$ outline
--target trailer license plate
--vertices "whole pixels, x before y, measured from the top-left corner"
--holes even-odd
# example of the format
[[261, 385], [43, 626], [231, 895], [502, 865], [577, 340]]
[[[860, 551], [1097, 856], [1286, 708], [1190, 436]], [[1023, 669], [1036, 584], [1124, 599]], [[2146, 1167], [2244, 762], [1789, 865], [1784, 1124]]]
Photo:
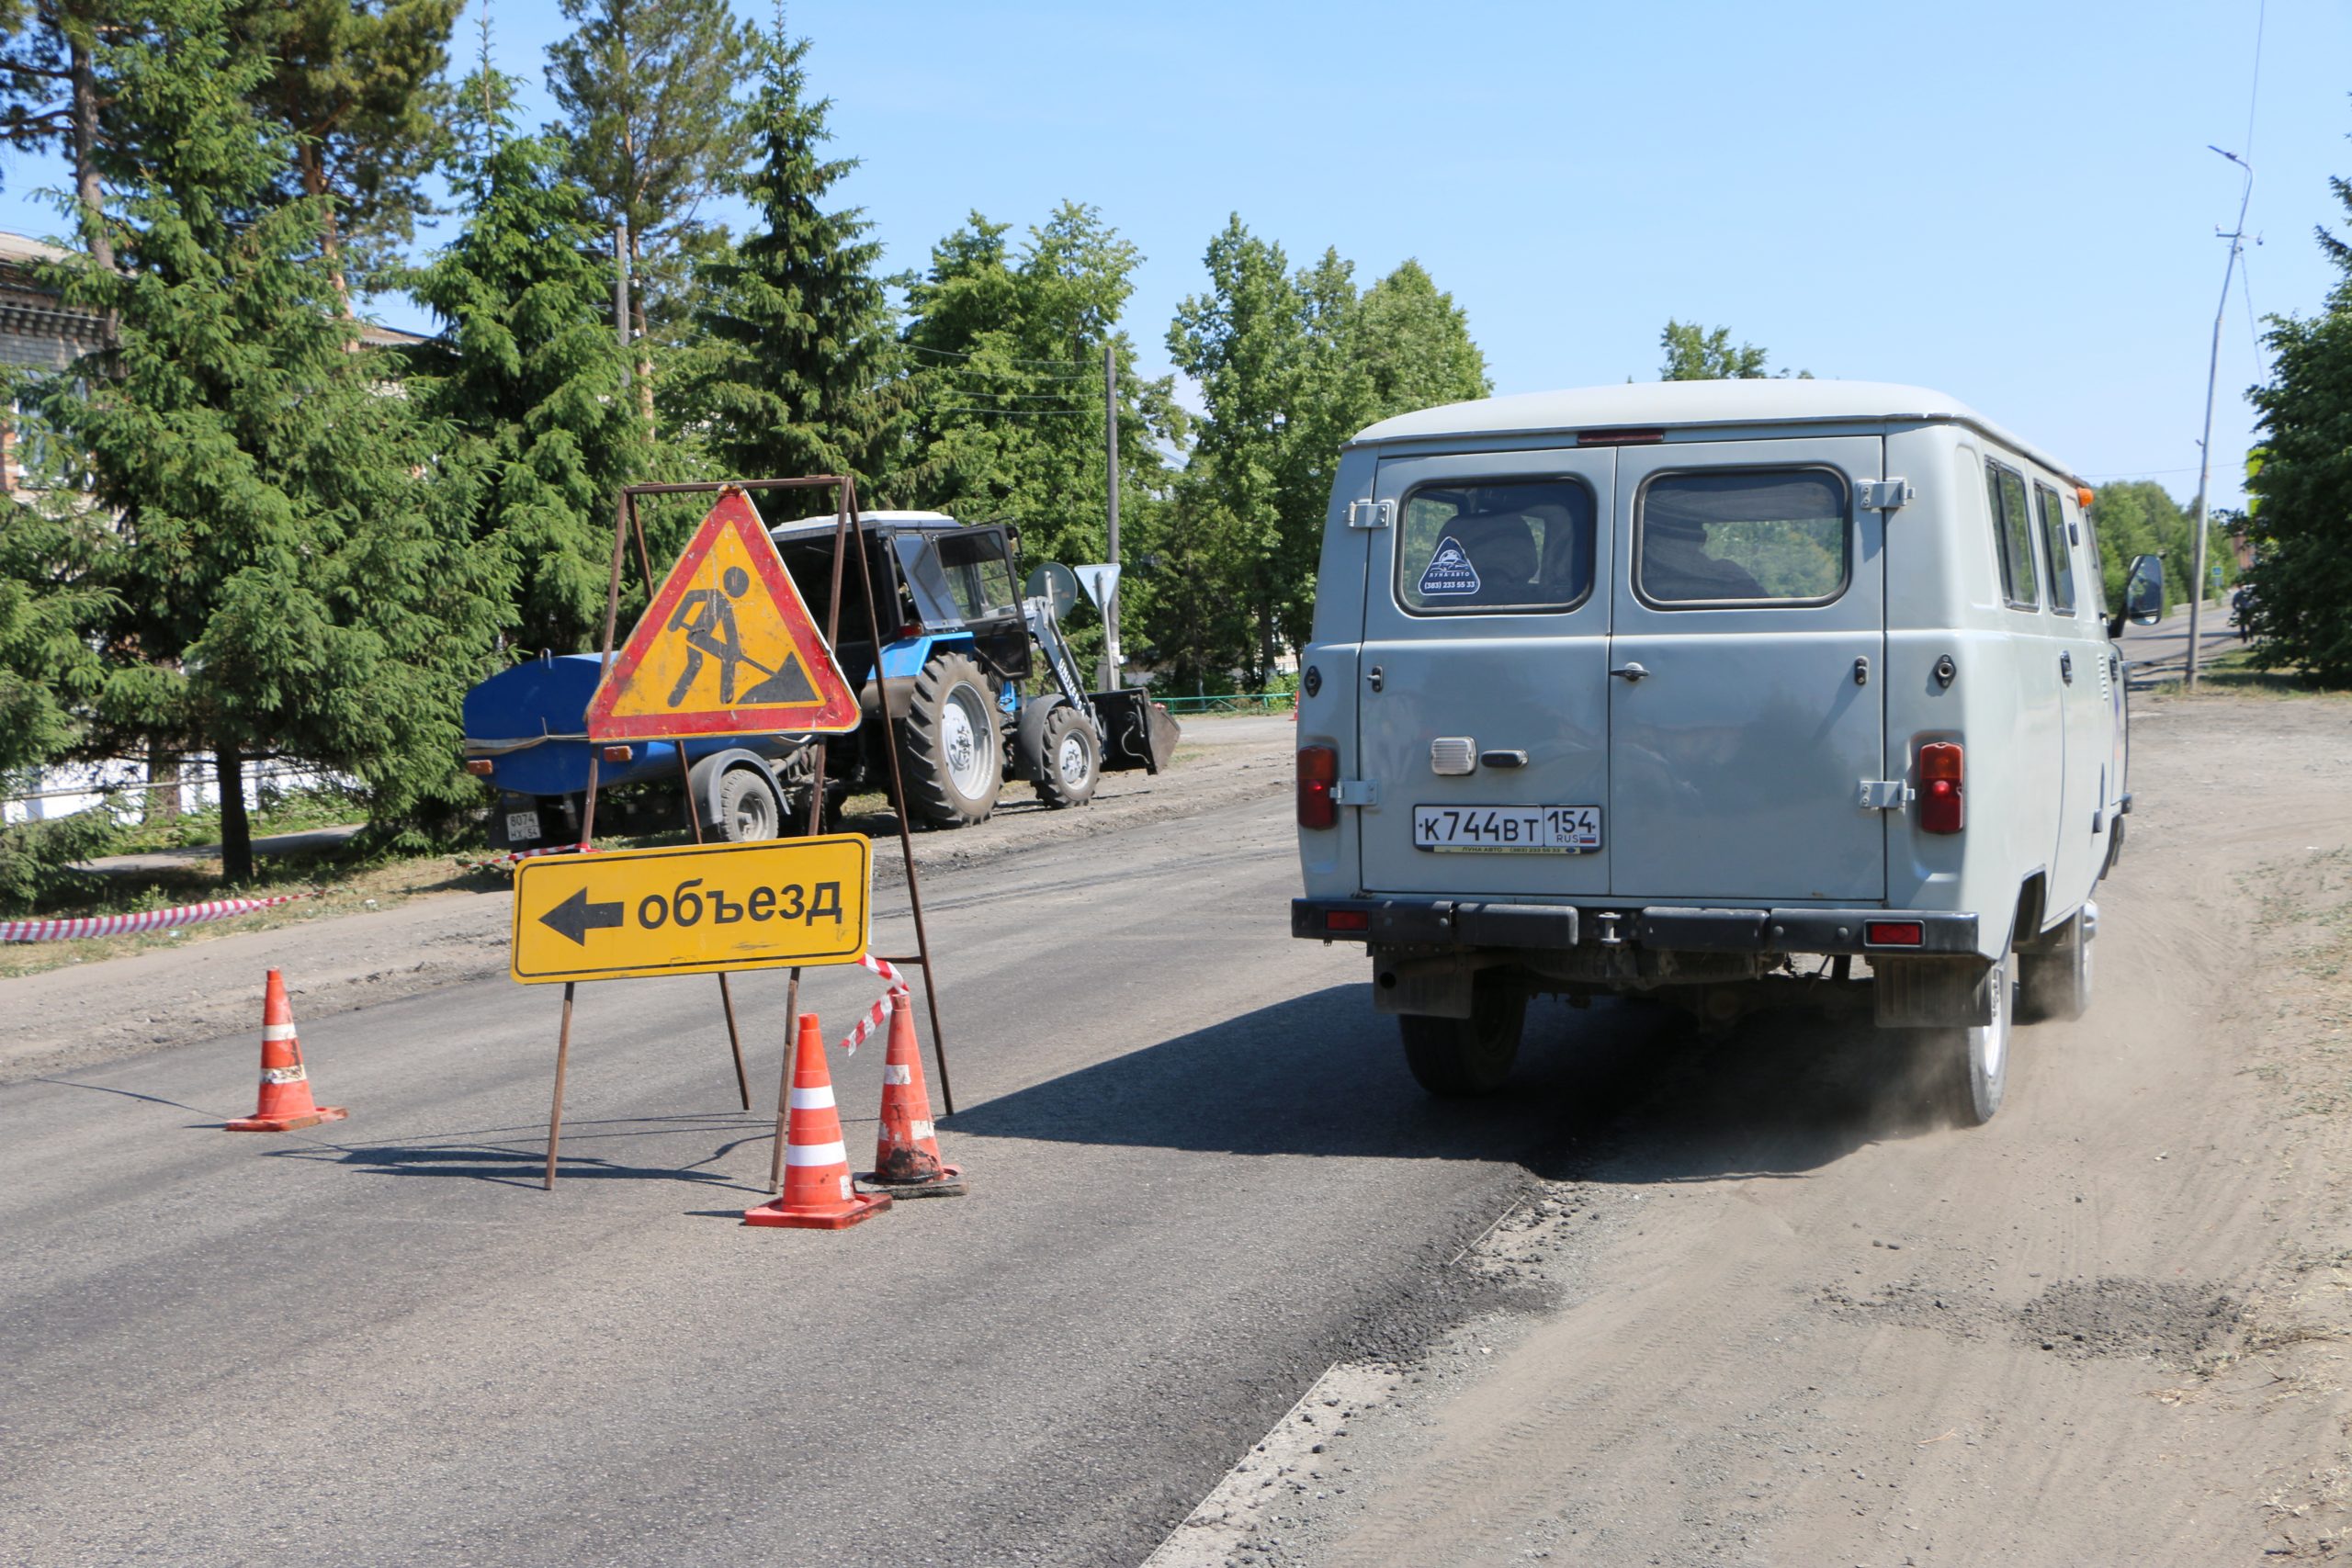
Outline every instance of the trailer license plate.
[[1419, 806], [1413, 810], [1413, 840], [1416, 848], [1440, 852], [1570, 854], [1597, 852], [1601, 847], [1601, 809], [1596, 806]]
[[541, 831], [538, 813], [535, 810], [511, 811], [506, 815], [506, 836], [510, 843], [541, 839]]

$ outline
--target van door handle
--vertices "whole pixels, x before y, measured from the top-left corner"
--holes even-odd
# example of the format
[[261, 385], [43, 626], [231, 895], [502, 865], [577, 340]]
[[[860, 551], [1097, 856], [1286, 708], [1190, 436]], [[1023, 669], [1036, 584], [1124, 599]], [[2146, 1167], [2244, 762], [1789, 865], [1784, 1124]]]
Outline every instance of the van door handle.
[[2072, 683], [2074, 677], [2071, 657], [2071, 651], [2062, 649], [2060, 666], [2064, 682]]
[[1609, 671], [1613, 677], [1625, 680], [1630, 683], [1638, 682], [1647, 677], [1649, 673], [1640, 662], [1630, 662], [1625, 666]]

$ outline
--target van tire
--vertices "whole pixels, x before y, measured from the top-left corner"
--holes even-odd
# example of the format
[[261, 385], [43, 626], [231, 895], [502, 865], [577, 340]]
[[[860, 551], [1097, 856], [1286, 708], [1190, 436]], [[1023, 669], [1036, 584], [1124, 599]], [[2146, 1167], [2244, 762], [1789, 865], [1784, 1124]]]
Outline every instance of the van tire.
[[2038, 952], [2019, 954], [2020, 1018], [2026, 1021], [2078, 1020], [2086, 1012], [2092, 999], [2094, 941], [2086, 933], [2084, 914], [2079, 910], [2064, 924], [2053, 945]]
[[1987, 1124], [2002, 1105], [2014, 1034], [2012, 1024], [2016, 1010], [2015, 958], [2006, 957], [1989, 970], [1982, 983], [1991, 990], [1993, 1021], [1984, 1025], [1928, 1031], [1923, 1043], [1942, 1110], [1955, 1126], [1965, 1128]]
[[978, 664], [961, 651], [944, 651], [927, 660], [912, 682], [901, 750], [905, 791], [914, 818], [932, 828], [960, 828], [986, 820], [996, 804], [1002, 784], [1002, 746], [996, 723], [997, 705]]
[[1478, 984], [1474, 990], [1473, 1016], [1468, 1020], [1399, 1013], [1398, 1021], [1407, 1064], [1416, 1081], [1432, 1096], [1447, 1099], [1484, 1097], [1498, 1092], [1508, 1080], [1518, 1055], [1528, 1000], [1525, 991], [1499, 984]]

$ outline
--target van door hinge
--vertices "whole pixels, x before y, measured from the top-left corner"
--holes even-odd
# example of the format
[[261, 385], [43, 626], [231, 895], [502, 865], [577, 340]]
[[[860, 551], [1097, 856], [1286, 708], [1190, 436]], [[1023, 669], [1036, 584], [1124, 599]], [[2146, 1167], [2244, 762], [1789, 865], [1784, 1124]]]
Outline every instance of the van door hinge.
[[1865, 509], [1892, 511], [1899, 509], [1916, 498], [1917, 490], [1906, 479], [1894, 478], [1882, 480], [1860, 481], [1858, 487], [1859, 505]]
[[1902, 810], [1917, 793], [1903, 780], [1866, 781], [1859, 784], [1858, 804], [1860, 808], [1868, 810]]
[[1336, 804], [1362, 807], [1376, 805], [1378, 796], [1376, 781], [1364, 779], [1340, 780], [1334, 786], [1332, 797]]
[[1394, 501], [1356, 500], [1351, 502], [1347, 516], [1348, 526], [1353, 529], [1371, 530], [1385, 529], [1392, 525], [1395, 509]]

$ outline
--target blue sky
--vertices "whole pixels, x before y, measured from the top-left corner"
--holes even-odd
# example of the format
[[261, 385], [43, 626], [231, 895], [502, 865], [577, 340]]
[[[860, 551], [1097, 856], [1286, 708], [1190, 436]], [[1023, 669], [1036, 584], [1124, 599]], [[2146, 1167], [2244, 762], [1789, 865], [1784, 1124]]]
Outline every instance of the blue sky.
[[[1170, 6], [795, 0], [788, 24], [812, 39], [811, 84], [832, 99], [837, 152], [864, 161], [839, 194], [867, 210], [893, 270], [914, 265], [972, 209], [1025, 227], [1066, 197], [1092, 203], [1146, 254], [1125, 324], [1154, 373], [1167, 370], [1164, 332], [1179, 299], [1203, 286], [1202, 250], [1232, 211], [1301, 263], [1335, 245], [1365, 281], [1414, 256], [1464, 309], [1500, 392], [1654, 378], [1668, 317], [1720, 324], [1815, 375], [1922, 383], [1964, 400], [2098, 479], [2154, 477], [2185, 501], [2194, 490], [2206, 360], [2240, 175], [2206, 145], [2245, 151], [2259, 0], [2204, 4], [1902, 6], [1236, 4]], [[2342, 219], [2324, 180], [2352, 171], [2352, 6], [2338, 0], [2268, 0], [2251, 153], [2257, 171], [2249, 280], [2254, 313], [2315, 310], [2334, 276], [2310, 238], [2313, 223]], [[2234, 287], [2222, 341], [2214, 503], [2233, 503], [2253, 421], [2240, 391], [2263, 374], [2244, 295]], [[527, 123], [547, 117], [541, 51], [564, 28], [556, 5], [495, 0], [494, 56], [525, 84]], [[47, 232], [57, 224], [28, 195], [54, 174], [21, 162], [8, 168], [0, 226]], [[429, 326], [413, 310], [384, 301], [384, 320]]]

